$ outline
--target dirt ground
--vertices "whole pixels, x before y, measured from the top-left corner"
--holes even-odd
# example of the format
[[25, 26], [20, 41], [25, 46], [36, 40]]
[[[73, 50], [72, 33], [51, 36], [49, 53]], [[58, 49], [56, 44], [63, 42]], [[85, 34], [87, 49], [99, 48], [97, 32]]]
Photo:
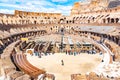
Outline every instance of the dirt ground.
[[[51, 73], [55, 75], [56, 80], [71, 80], [70, 75], [73, 74], [78, 73], [87, 74], [85, 73], [90, 72], [94, 70], [97, 66], [101, 62], [102, 56], [98, 55], [100, 54], [91, 55], [93, 54], [82, 53], [78, 55], [74, 56], [75, 55], [67, 55], [63, 53], [57, 53], [53, 55], [44, 56], [41, 58], [39, 58], [36, 56], [27, 55], [27, 58], [30, 63], [35, 66], [41, 69], [44, 69], [47, 73]], [[61, 60], [63, 60], [64, 64], [63, 66]]]

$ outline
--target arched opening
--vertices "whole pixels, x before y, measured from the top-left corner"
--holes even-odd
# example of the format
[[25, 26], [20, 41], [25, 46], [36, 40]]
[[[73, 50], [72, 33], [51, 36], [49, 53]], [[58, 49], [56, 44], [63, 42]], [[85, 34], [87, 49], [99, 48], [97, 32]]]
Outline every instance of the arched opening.
[[77, 17], [76, 20], [79, 20], [79, 17]]
[[74, 23], [74, 20], [71, 22]]
[[115, 22], [113, 18], [111, 19], [111, 23], [114, 23]]
[[44, 17], [44, 19], [47, 19], [47, 17]]
[[8, 24], [8, 20], [6, 20], [6, 24]]
[[103, 19], [103, 23], [105, 23], [105, 19]]
[[82, 17], [79, 18], [79, 19], [80, 20]]
[[95, 18], [95, 17], [93, 17], [92, 19], [94, 22]]
[[34, 21], [34, 25], [35, 24], [38, 22]]
[[60, 19], [60, 23], [63, 23], [64, 21], [64, 19]]
[[50, 17], [47, 18], [50, 19]]
[[66, 21], [67, 24], [70, 22]]
[[90, 23], [90, 20], [88, 20], [88, 23]]
[[65, 29], [66, 28], [62, 27], [58, 29], [58, 31], [60, 34], [64, 34], [65, 30]]
[[61, 32], [64, 32], [64, 28], [61, 28]]
[[73, 20], [75, 20], [75, 17], [73, 17]]
[[52, 28], [50, 28], [51, 30], [52, 32]]
[[119, 21], [119, 19], [118, 18], [115, 19], [116, 21], [117, 24]]
[[107, 18], [107, 22], [110, 23], [110, 18]]

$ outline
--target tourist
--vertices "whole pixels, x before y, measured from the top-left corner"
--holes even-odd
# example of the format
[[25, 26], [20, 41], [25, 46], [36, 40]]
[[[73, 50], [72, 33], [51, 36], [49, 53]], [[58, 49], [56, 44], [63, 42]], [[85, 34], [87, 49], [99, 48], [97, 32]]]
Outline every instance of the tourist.
[[66, 56], [67, 54], [67, 49], [66, 51]]
[[100, 61], [103, 62], [104, 62], [104, 60]]
[[36, 51], [34, 52], [35, 56], [38, 56], [38, 52]]
[[73, 52], [75, 57], [76, 54], [76, 51]]
[[52, 54], [54, 55], [55, 54], [54, 50]]
[[82, 52], [78, 50], [78, 54], [80, 54]]
[[38, 53], [38, 57], [41, 58], [41, 53]]
[[73, 55], [73, 51], [72, 52], [71, 50], [70, 55]]
[[102, 52], [100, 52], [100, 55], [102, 55]]
[[48, 52], [49, 55], [52, 55], [50, 54], [52, 53]]
[[44, 52], [45, 56], [47, 56], [47, 52]]
[[92, 50], [92, 54], [95, 54], [94, 50]]
[[55, 80], [55, 76], [53, 76], [53, 80]]
[[70, 55], [70, 50], [68, 50], [68, 54]]
[[64, 65], [64, 61], [62, 60], [61, 59], [62, 67]]

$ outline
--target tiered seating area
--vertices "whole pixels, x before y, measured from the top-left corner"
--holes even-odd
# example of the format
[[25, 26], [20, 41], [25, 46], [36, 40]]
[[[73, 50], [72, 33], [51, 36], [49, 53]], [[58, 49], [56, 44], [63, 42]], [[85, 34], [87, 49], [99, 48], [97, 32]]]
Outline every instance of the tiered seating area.
[[[50, 74], [46, 73], [46, 71], [39, 69], [36, 67], [32, 65], [28, 62], [25, 54], [23, 53], [14, 53], [16, 54], [12, 54], [12, 56], [14, 60], [15, 66], [16, 64], [18, 68], [25, 73], [29, 75], [31, 75], [29, 76], [33, 79], [38, 79], [36, 78], [40, 79], [43, 79], [54, 80], [55, 78], [53, 74]], [[45, 46], [47, 46], [51, 43], [47, 42], [49, 43], [46, 43], [46, 45], [42, 46], [42, 49], [45, 49]], [[38, 45], [34, 42], [33, 43], [32, 45], [35, 44], [34, 46]], [[33, 48], [31, 45], [30, 48]], [[23, 44], [27, 44], [25, 43], [23, 42]], [[40, 75], [44, 74], [43, 75], [43, 76]], [[19, 48], [18, 46], [17, 48]], [[35, 46], [34, 48], [36, 48]], [[37, 48], [39, 48], [38, 46]]]
[[[24, 76], [24, 74], [21, 72], [15, 70], [17, 69], [13, 63], [10, 55], [15, 52], [14, 51], [14, 49], [13, 51], [14, 46], [19, 45], [20, 42], [18, 41], [14, 43], [13, 43], [7, 47], [4, 51], [5, 52], [1, 55], [2, 65], [1, 71], [3, 75], [4, 73], [4, 78], [8, 79], [8, 80], [12, 79], [13, 80], [18, 78], [16, 77], [20, 77], [21, 75], [21, 77]], [[25, 79], [29, 79], [29, 76], [26, 75], [28, 77], [24, 77]]]
[[[111, 59], [111, 58], [107, 56], [107, 54], [111, 55], [115, 54], [113, 55], [117, 55], [115, 56], [118, 57], [118, 53], [120, 53], [116, 51], [118, 51], [119, 47], [114, 43], [113, 42], [106, 39], [105, 42], [106, 46], [107, 45], [109, 46], [105, 47], [105, 45], [102, 46], [106, 48], [107, 49], [103, 49], [106, 50], [102, 53], [107, 52], [106, 56], [104, 54], [103, 62], [101, 63], [100, 64], [94, 71], [87, 74], [86, 75], [86, 79], [83, 79], [84, 80], [119, 80], [120, 75], [119, 74], [119, 70], [120, 70], [119, 66], [120, 66], [119, 62], [113, 62], [109, 64], [110, 61], [108, 60]], [[71, 78], [73, 78], [73, 80], [82, 80], [82, 77], [81, 78], [80, 74], [73, 74], [72, 73]], [[100, 41], [100, 39], [93, 39], [96, 41]], [[85, 35], [81, 35], [83, 36], [87, 37]], [[110, 50], [108, 50], [109, 47]], [[94, 41], [93, 44], [95, 43]], [[115, 57], [114, 59], [116, 60]], [[88, 36], [90, 35], [86, 35]], [[93, 37], [95, 37], [94, 35]], [[99, 44], [98, 46], [100, 46]], [[117, 47], [118, 49], [116, 49]], [[74, 75], [74, 79], [73, 77]], [[113, 45], [115, 46], [112, 46]], [[114, 49], [116, 50], [113, 50]]]
[[[30, 32], [34, 31], [38, 31], [41, 30], [41, 27], [34, 27], [36, 28], [28, 27], [23, 27], [25, 28], [21, 27], [19, 28], [12, 28], [8, 31], [3, 30], [5, 31], [0, 30], [0, 35], [1, 33], [0, 37], [3, 38], [9, 37], [9, 36], [18, 34]], [[43, 28], [43, 30], [44, 30], [44, 29]]]
[[[4, 72], [7, 77], [3, 77], [5, 78], [14, 80], [13, 79], [19, 80], [21, 79], [28, 80], [34, 78], [32, 79], [36, 78], [41, 74], [47, 75], [43, 78], [46, 79], [44, 78], [49, 78], [51, 80], [52, 77], [53, 78], [54, 75], [50, 74], [49, 75], [44, 73], [46, 72], [43, 70], [41, 70], [35, 67], [29, 63], [26, 59], [26, 58], [25, 54], [22, 54], [18, 48], [19, 48], [19, 44], [20, 45], [22, 44], [20, 40], [19, 43], [17, 40], [17, 43], [14, 43], [13, 46], [11, 44], [10, 47], [13, 47], [9, 49], [9, 47], [4, 50], [4, 54], [1, 55], [1, 59], [3, 60], [2, 65], [3, 70], [1, 71], [3, 71], [2, 75]], [[27, 43], [23, 42], [25, 45], [20, 47], [20, 50], [21, 49], [23, 50], [27, 47], [35, 48], [36, 43], [35, 45], [35, 43], [30, 45], [29, 44], [31, 43], [25, 44]], [[25, 73], [19, 72], [21, 71], [17, 71], [15, 70], [19, 70], [19, 69], [23, 71]], [[15, 53], [17, 52], [15, 51], [20, 52], [19, 54]], [[15, 47], [17, 48], [13, 49], [15, 45]], [[8, 54], [8, 52], [10, 53], [11, 51], [11, 54]], [[13, 64], [14, 62], [15, 66]], [[49, 77], [51, 76], [51, 78]], [[26, 75], [27, 74], [29, 75]]]
[[112, 53], [114, 53], [115, 56], [113, 57], [117, 59], [114, 59], [114, 61], [120, 61], [120, 57], [119, 59], [120, 55], [119, 53], [120, 53], [119, 49], [120, 50], [119, 46], [114, 43], [111, 41], [106, 39], [105, 42], [106, 46], [110, 49]]
[[29, 74], [32, 78], [36, 78], [38, 75], [43, 74], [46, 72], [43, 70], [41, 70], [35, 67], [28, 62], [26, 58], [26, 55], [22, 54], [12, 54], [13, 58], [15, 63], [18, 67], [20, 69], [27, 74]]
[[[119, 64], [120, 66], [119, 62], [114, 62], [110, 64], [109, 65], [110, 60], [108, 59], [110, 59], [109, 55], [113, 54], [115, 55], [116, 61], [119, 61], [118, 57], [119, 57], [119, 50], [118, 50], [114, 48], [119, 48], [119, 46], [111, 41], [110, 42], [107, 38], [104, 42], [108, 48], [107, 48], [105, 49], [99, 46], [103, 45], [98, 43], [101, 39], [100, 37], [95, 35], [81, 34], [78, 35], [76, 34], [69, 36], [68, 35], [67, 37], [68, 33], [65, 38], [64, 36], [64, 44], [69, 44], [69, 46], [64, 49], [70, 49], [70, 45], [73, 44], [75, 44], [74, 47], [79, 49], [74, 49], [73, 51], [80, 49], [78, 46], [75, 46], [76, 45], [78, 44], [77, 42], [81, 43], [81, 41], [90, 43], [94, 45], [94, 48], [98, 50], [97, 52], [101, 52], [105, 54], [104, 55], [103, 61], [93, 72], [88, 74], [88, 75], [79, 74], [75, 74], [71, 75], [72, 79], [75, 80], [90, 80], [88, 79], [98, 80], [103, 79], [101, 80], [117, 79], [115, 80], [119, 79]], [[43, 70], [37, 68], [32, 65], [27, 61], [26, 56], [25, 54], [20, 52], [19, 54], [19, 47], [24, 53], [27, 50], [25, 49], [31, 49], [29, 48], [35, 49], [36, 52], [44, 52], [48, 51], [48, 47], [49, 49], [51, 44], [53, 45], [53, 50], [57, 41], [59, 47], [60, 41], [61, 41], [60, 36], [53, 37], [53, 40], [48, 37], [47, 36], [46, 40], [44, 36], [40, 36], [44, 42], [38, 42], [40, 38], [36, 39], [31, 39], [31, 41], [26, 43], [27, 42], [22, 42], [22, 44], [20, 40], [17, 44], [13, 45], [18, 49], [16, 49], [18, 52], [16, 53], [9, 51], [12, 52], [12, 58], [15, 64], [16, 64], [14, 67], [12, 63], [8, 64], [8, 62], [3, 62], [5, 67], [6, 64], [10, 66], [10, 67], [7, 66], [5, 70], [4, 69], [6, 75], [9, 76], [10, 76], [11, 79], [18, 79], [18, 80], [22, 78], [28, 79], [33, 78], [37, 78], [40, 74], [44, 74], [44, 76], [46, 75], [46, 80], [47, 78], [51, 79], [55, 78], [54, 75], [51, 74], [49, 75], [45, 73], [47, 72]], [[4, 56], [2, 54], [1, 58], [8, 59], [8, 58], [4, 58], [5, 57], [10, 57], [8, 54], [4, 54]], [[25, 73], [22, 73], [18, 71], [15, 70], [19, 68], [19, 69]], [[107, 49], [109, 48], [112, 52], [112, 53], [108, 50]], [[51, 38], [54, 35], [50, 35]], [[75, 35], [79, 37], [78, 38], [76, 37], [75, 36]], [[109, 54], [108, 56], [107, 54], [108, 52]], [[3, 51], [6, 53], [8, 52]], [[114, 46], [114, 47], [112, 46], [113, 44]], [[9, 62], [10, 60], [10, 58], [9, 58]], [[7, 49], [6, 47], [5, 49]], [[17, 46], [18, 45], [20, 46]], [[27, 74], [29, 75], [26, 75]], [[50, 77], [52, 78], [49, 78]]]

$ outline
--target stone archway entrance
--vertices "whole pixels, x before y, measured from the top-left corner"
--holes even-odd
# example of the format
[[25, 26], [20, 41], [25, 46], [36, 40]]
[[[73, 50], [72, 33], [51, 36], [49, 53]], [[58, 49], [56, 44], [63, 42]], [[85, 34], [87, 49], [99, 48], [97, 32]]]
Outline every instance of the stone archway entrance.
[[64, 32], [64, 28], [61, 28], [61, 32]]
[[113, 18], [111, 19], [111, 23], [114, 23], [115, 22]]
[[34, 24], [37, 24], [36, 20], [35, 22], [34, 20]]
[[59, 33], [63, 34], [67, 31], [66, 30], [63, 26], [62, 28], [59, 28], [58, 31]]
[[60, 19], [60, 22], [58, 23], [64, 23], [64, 19]]

